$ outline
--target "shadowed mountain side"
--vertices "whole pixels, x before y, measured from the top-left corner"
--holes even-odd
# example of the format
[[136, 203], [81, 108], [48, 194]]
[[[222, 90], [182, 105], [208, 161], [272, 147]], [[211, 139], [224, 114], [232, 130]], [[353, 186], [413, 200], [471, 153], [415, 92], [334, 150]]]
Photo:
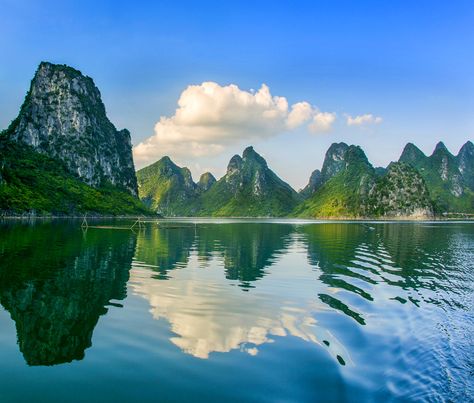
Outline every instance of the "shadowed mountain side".
[[[135, 237], [132, 232], [110, 231], [105, 237], [103, 232], [91, 229], [83, 234], [76, 226], [52, 225], [47, 224], [30, 227], [18, 226], [10, 228], [2, 227], [0, 238], [2, 261], [0, 269], [0, 302], [10, 314], [16, 325], [19, 347], [28, 365], [54, 365], [84, 359], [84, 350], [92, 345], [92, 334], [100, 316], [107, 312], [107, 306], [111, 300], [123, 300], [126, 295], [126, 284], [135, 248]], [[20, 257], [22, 264], [17, 264]]]
[[146, 205], [154, 211], [167, 216], [175, 216], [184, 215], [200, 192], [208, 188], [209, 184], [212, 184], [212, 179], [203, 179], [203, 183], [199, 186], [194, 183], [191, 173], [188, 168], [182, 168], [173, 163], [169, 157], [165, 156], [153, 164], [142, 169], [137, 172], [137, 177], [139, 188], [139, 197]]

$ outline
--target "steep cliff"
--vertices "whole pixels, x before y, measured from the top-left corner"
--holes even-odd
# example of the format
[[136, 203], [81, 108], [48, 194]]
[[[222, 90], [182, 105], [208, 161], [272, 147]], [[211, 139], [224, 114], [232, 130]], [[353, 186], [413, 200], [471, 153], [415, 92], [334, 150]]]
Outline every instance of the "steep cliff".
[[67, 168], [85, 183], [94, 187], [100, 187], [108, 184], [125, 189], [133, 195], [137, 196], [137, 186], [131, 149], [130, 133], [125, 129], [118, 132], [107, 117], [100, 93], [91, 78], [83, 75], [79, 71], [67, 66], [42, 62], [36, 72], [19, 114], [6, 131], [7, 139], [31, 146], [36, 151], [64, 162]]
[[312, 172], [308, 183], [304, 188], [299, 191], [300, 195], [305, 199], [310, 197], [313, 194], [321, 187], [323, 183], [323, 179], [321, 171], [317, 169]]

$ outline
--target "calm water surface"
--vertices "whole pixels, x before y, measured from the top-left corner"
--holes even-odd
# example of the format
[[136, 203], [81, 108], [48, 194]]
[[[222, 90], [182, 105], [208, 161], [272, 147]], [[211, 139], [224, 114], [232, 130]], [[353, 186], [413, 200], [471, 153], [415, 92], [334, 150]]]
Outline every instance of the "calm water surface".
[[285, 221], [189, 220], [148, 223], [142, 229], [128, 230], [129, 222], [97, 223], [116, 227], [80, 229], [80, 222], [60, 220], [51, 222], [3, 222], [0, 227], [0, 402], [43, 402], [254, 401], [309, 402], [322, 401], [474, 401], [474, 223], [312, 223]]

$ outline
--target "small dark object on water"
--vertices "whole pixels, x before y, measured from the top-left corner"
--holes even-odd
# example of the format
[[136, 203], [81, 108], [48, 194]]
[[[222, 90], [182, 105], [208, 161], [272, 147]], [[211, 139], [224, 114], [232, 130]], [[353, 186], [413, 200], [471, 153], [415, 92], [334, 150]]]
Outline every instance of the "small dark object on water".
[[345, 366], [346, 364], [343, 358], [339, 355], [336, 356], [338, 357], [336, 357], [338, 361], [341, 365]]

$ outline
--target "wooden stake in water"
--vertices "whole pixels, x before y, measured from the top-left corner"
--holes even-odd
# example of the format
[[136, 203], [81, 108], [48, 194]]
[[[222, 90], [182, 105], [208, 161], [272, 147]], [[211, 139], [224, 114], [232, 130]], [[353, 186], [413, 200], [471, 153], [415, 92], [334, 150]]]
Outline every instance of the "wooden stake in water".
[[81, 223], [81, 228], [88, 228], [88, 223], [86, 217], [86, 213], [83, 218], [82, 225]]
[[141, 221], [141, 217], [138, 217], [134, 224], [129, 228], [132, 229], [133, 229], [136, 224], [138, 224], [138, 227], [141, 228], [143, 227], [141, 226], [145, 224]]

